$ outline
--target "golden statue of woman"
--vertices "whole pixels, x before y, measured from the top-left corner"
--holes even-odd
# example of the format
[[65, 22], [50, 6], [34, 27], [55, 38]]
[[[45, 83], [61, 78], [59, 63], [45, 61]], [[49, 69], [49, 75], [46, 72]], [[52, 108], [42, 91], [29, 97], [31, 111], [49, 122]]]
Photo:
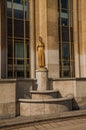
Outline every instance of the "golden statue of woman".
[[45, 66], [45, 56], [44, 52], [45, 46], [43, 42], [41, 37], [39, 35], [39, 41], [37, 45], [38, 57], [38, 67], [42, 68], [43, 67]]

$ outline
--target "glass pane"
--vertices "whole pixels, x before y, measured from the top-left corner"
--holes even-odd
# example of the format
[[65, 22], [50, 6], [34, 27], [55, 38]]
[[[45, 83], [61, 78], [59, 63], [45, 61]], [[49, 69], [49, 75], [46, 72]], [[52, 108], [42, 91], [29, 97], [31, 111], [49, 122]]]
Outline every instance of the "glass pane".
[[26, 23], [26, 38], [29, 38], [29, 22], [28, 21], [24, 22]]
[[12, 71], [8, 71], [8, 78], [12, 78]]
[[17, 18], [23, 19], [24, 17], [23, 10], [16, 10], [15, 8], [14, 13], [14, 17]]
[[25, 19], [28, 20], [29, 20], [29, 0], [26, 0], [25, 7]]
[[22, 37], [23, 39], [24, 35], [24, 21], [23, 20], [19, 20], [15, 19], [14, 22], [14, 36], [17, 37]]
[[18, 3], [22, 4], [23, 2], [23, 0], [12, 0], [15, 2], [13, 3]]
[[69, 29], [66, 27], [62, 27], [62, 41], [64, 42], [68, 42], [69, 40]]
[[22, 4], [14, 3], [14, 17], [17, 18], [23, 19], [24, 17], [23, 5]]
[[15, 58], [24, 58], [24, 44], [22, 43], [15, 43]]
[[12, 0], [8, 0], [6, 1], [12, 2]]
[[12, 58], [8, 58], [8, 64], [12, 64]]
[[68, 70], [64, 70], [63, 73], [63, 77], [70, 77], [70, 71]]
[[61, 7], [65, 9], [68, 9], [68, 0], [61, 0]]
[[24, 65], [24, 60], [22, 59], [15, 59], [15, 61], [17, 64], [18, 65]]
[[12, 51], [13, 53], [12, 46], [12, 42], [10, 41], [8, 41], [8, 57], [12, 57]]
[[70, 63], [70, 61], [69, 60], [66, 60], [62, 61], [62, 67], [65, 69], [69, 69]]
[[23, 78], [24, 76], [24, 71], [18, 71], [17, 74], [18, 79], [19, 78]]
[[7, 19], [8, 31], [8, 36], [12, 36], [12, 19], [10, 18]]
[[[29, 21], [29, 0], [7, 0], [7, 14], [8, 18], [7, 22], [8, 26], [7, 25], [8, 29], [8, 34], [7, 32], [8, 36], [8, 77], [11, 77], [11, 79], [14, 75], [14, 78], [24, 78], [25, 74], [27, 75], [25, 76], [29, 78], [30, 74], [30, 61], [29, 57], [30, 59], [29, 50], [29, 37], [30, 39], [29, 32], [30, 29], [29, 24], [30, 24]], [[26, 51], [24, 51], [24, 48], [26, 48]], [[14, 56], [13, 54], [14, 51]], [[24, 35], [25, 33], [25, 37]], [[14, 40], [11, 40], [12, 39]]]
[[62, 59], [69, 59], [70, 57], [70, 49], [68, 44], [62, 44]]
[[[68, 19], [68, 10], [66, 13], [64, 12], [61, 13], [61, 18], [65, 18]], [[64, 10], [63, 9], [63, 11], [64, 11]]]
[[8, 17], [12, 17], [12, 2], [7, 2], [7, 15]]
[[70, 32], [70, 41], [73, 42], [73, 29], [71, 27]]
[[64, 18], [62, 18], [62, 26], [68, 26], [68, 19]]
[[30, 58], [29, 49], [29, 44], [27, 44], [27, 58]]
[[62, 23], [61, 21], [62, 26], [68, 26], [68, 20], [69, 22], [68, 17], [68, 12], [66, 13], [62, 12], [61, 15], [61, 19]]

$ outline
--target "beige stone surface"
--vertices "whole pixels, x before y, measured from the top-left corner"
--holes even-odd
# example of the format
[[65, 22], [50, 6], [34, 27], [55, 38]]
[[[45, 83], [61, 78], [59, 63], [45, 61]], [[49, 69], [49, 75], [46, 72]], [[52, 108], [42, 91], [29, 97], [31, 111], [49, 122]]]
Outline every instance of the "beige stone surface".
[[30, 113], [32, 116], [37, 115], [41, 115], [45, 114], [45, 108], [44, 103], [31, 103], [31, 109]]
[[77, 81], [76, 88], [75, 92], [76, 90], [76, 97], [82, 98], [86, 97], [86, 81]]
[[43, 99], [39, 100], [41, 99], [37, 100], [39, 99], [35, 100], [37, 99], [34, 100], [30, 99], [32, 100], [19, 99], [20, 105], [20, 115], [23, 116], [33, 116], [37, 115], [50, 114], [62, 112], [71, 111], [72, 109], [72, 98], [63, 98], [59, 99], [45, 99], [41, 100]]
[[9, 118], [7, 117], [11, 118], [9, 117], [15, 117], [16, 113], [16, 84], [14, 80], [12, 80], [14, 81], [10, 80], [5, 81], [7, 80], [1, 80], [0, 83], [0, 118]]
[[72, 96], [71, 95], [73, 96], [74, 95], [74, 91], [76, 90], [74, 90], [76, 86], [76, 81], [72, 80], [66, 80], [68, 79], [58, 80], [60, 79], [53, 81], [53, 88], [54, 90], [58, 90], [60, 93], [62, 97]]
[[7, 83], [0, 83], [0, 103], [7, 103], [16, 102], [16, 84], [14, 83], [9, 83], [11, 82]]
[[31, 98], [34, 99], [39, 99], [37, 100], [42, 99], [48, 99], [57, 98], [58, 96], [58, 91], [48, 90], [46, 91], [33, 91], [29, 92], [31, 93]]
[[32, 115], [30, 113], [31, 110], [30, 103], [29, 104], [27, 103], [21, 103], [20, 106], [20, 115], [23, 116], [23, 115], [25, 116], [29, 115], [28, 116]]
[[48, 70], [45, 68], [40, 68], [36, 70], [36, 74], [37, 82], [37, 90], [40, 91], [47, 90], [48, 80]]

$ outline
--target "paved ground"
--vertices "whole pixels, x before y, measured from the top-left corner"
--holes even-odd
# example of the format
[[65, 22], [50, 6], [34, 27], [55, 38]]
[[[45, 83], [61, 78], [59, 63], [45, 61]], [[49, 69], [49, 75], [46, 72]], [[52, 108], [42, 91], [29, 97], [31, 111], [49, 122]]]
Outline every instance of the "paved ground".
[[31, 117], [17, 117], [9, 119], [4, 119], [0, 120], [0, 130], [86, 130], [86, 110], [81, 110], [79, 111], [65, 112], [63, 113], [48, 115], [35, 116]]
[[16, 127], [12, 128], [1, 128], [0, 130], [86, 130], [86, 117], [82, 117], [78, 118], [80, 117], [76, 118], [78, 117], [75, 118], [67, 119], [63, 121], [53, 120], [52, 121], [40, 122], [34, 124], [34, 123], [30, 125], [24, 126], [21, 127], [23, 128], [18, 128], [18, 126], [15, 128]]
[[13, 129], [16, 130], [86, 130], [86, 117], [83, 117], [79, 119], [75, 118], [77, 119], [72, 119], [64, 121], [59, 121], [61, 122], [55, 121], [54, 121], [43, 123], [36, 124], [32, 126], [28, 127], [26, 127], [18, 129]]

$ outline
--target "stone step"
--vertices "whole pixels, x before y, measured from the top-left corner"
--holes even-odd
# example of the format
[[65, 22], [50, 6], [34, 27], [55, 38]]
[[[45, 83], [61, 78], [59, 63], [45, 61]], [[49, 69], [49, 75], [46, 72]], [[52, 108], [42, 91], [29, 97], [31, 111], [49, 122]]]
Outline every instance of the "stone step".
[[58, 98], [58, 91], [56, 90], [57, 91], [51, 90], [47, 90], [45, 91], [30, 91], [31, 95], [31, 98], [34, 99], [47, 99]]
[[[7, 129], [11, 130], [13, 129], [14, 130], [15, 127], [15, 130], [17, 129], [16, 127], [18, 126], [19, 129], [20, 125], [22, 128], [22, 126], [24, 127], [28, 125], [28, 126], [33, 125], [34, 127], [34, 123], [37, 123], [41, 125], [41, 123], [44, 124], [42, 123], [46, 123], [48, 122], [49, 124], [49, 120], [51, 122], [52, 120], [52, 123], [56, 121], [61, 122], [67, 120], [71, 120], [69, 119], [75, 120], [77, 117], [77, 119], [86, 118], [86, 110], [80, 110], [76, 111], [64, 112], [63, 113], [55, 114], [57, 113], [53, 114], [48, 114], [39, 116], [35, 116], [29, 117], [30, 116], [24, 117], [26, 116], [21, 116], [10, 119], [6, 119], [0, 120], [0, 129], [2, 130], [6, 129], [7, 130]], [[10, 128], [12, 127], [12, 129]]]
[[67, 97], [69, 98], [62, 98], [48, 99], [38, 99], [40, 100], [36, 99], [38, 100], [34, 99], [36, 100], [30, 99], [19, 99], [20, 107], [20, 116], [33, 116], [37, 115], [50, 114], [64, 112], [68, 111], [72, 111], [72, 100], [73, 98], [71, 97]]

